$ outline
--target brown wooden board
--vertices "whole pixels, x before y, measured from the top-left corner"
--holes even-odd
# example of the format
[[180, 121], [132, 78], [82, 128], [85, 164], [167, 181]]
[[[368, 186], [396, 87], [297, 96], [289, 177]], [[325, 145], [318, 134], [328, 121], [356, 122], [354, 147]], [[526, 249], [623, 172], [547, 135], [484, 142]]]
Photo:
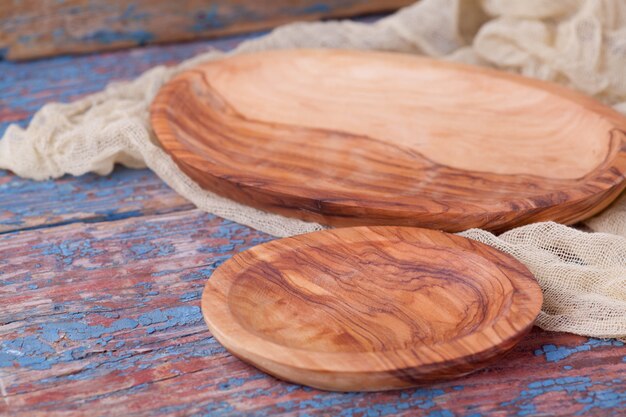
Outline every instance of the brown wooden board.
[[334, 17], [347, 17], [359, 14], [389, 11], [410, 4], [412, 0], [211, 0], [22, 0], [0, 1], [0, 59], [3, 55], [10, 59], [27, 59], [61, 54], [100, 51], [147, 44], [189, 40], [265, 29], [289, 22]]
[[377, 224], [409, 225], [455, 231], [476, 227], [499, 231], [531, 222], [550, 220], [571, 224], [591, 216], [607, 206], [626, 187], [626, 118], [588, 97], [558, 86], [492, 70], [400, 54], [328, 50], [291, 50], [242, 55], [202, 65], [178, 76], [163, 88], [152, 105], [152, 124], [160, 142], [186, 174], [206, 188], [243, 203], [280, 214], [337, 226]]
[[510, 350], [530, 330], [542, 304], [541, 289], [527, 268], [515, 259], [484, 244], [454, 235], [432, 230], [406, 227], [379, 226], [326, 230], [263, 244], [236, 255], [216, 270], [206, 286], [202, 300], [203, 314], [212, 334], [233, 354], [269, 373], [286, 380], [323, 389], [345, 391], [368, 391], [404, 388], [465, 375], [490, 363]]

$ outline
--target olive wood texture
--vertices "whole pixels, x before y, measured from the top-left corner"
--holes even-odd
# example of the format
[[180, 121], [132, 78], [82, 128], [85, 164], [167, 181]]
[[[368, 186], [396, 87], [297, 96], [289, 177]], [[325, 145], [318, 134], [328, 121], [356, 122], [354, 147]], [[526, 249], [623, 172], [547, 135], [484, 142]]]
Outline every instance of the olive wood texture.
[[529, 271], [517, 260], [484, 244], [458, 236], [428, 229], [391, 226], [365, 226], [327, 230], [269, 242], [235, 255], [216, 270], [206, 285], [202, 299], [202, 312], [212, 334], [234, 355], [266, 372], [285, 380], [327, 390], [350, 391], [396, 389], [465, 375], [485, 365], [508, 351], [530, 330], [542, 304], [541, 290]]
[[234, 56], [204, 64], [179, 75], [162, 88], [151, 107], [151, 121], [159, 141], [184, 172], [205, 188], [242, 203], [268, 211], [334, 226], [394, 224], [434, 228], [453, 232], [478, 227], [498, 232], [527, 223], [550, 220], [572, 224], [603, 210], [626, 186], [626, 118], [588, 97], [559, 86], [498, 71], [401, 54], [334, 50], [284, 50]]

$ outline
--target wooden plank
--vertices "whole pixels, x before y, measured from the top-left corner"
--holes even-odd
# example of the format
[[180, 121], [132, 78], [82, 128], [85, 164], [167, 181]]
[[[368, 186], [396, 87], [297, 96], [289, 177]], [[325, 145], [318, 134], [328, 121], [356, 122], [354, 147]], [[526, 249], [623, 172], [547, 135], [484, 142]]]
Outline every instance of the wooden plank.
[[0, 243], [0, 386], [6, 393], [0, 401], [0, 415], [23, 416], [98, 415], [240, 415], [273, 416], [322, 415], [355, 416], [421, 415], [428, 416], [567, 416], [579, 413], [595, 416], [620, 416], [626, 411], [626, 348], [623, 343], [534, 330], [505, 359], [483, 371], [461, 379], [410, 390], [346, 394], [323, 392], [278, 381], [233, 358], [212, 338], [202, 320], [198, 301], [203, 287], [215, 267], [236, 252], [270, 239], [269, 236], [195, 210], [94, 224], [79, 224], [1, 235]]
[[66, 177], [55, 181], [35, 182], [17, 177], [4, 171], [0, 171], [0, 233], [77, 222], [98, 222], [150, 214], [165, 213], [193, 208], [192, 204], [169, 188], [162, 180], [148, 170], [133, 170], [119, 167], [110, 175], [105, 177], [93, 174], [89, 174], [78, 178]]
[[0, 2], [0, 53], [8, 59], [24, 59], [70, 53], [79, 53], [108, 50], [147, 44], [189, 40], [259, 30], [298, 20], [313, 20], [321, 18], [354, 16], [360, 14], [393, 10], [409, 4], [414, 0], [267, 0], [263, 1], [245, 0], [214, 1], [208, 0], [186, 0], [182, 1], [156, 0], [61, 0], [12, 0]]

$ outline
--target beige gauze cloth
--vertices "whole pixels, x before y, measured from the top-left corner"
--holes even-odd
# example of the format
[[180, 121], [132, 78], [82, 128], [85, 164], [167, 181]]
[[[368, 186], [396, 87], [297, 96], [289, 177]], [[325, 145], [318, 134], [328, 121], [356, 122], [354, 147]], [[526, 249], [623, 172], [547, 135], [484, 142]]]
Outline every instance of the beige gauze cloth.
[[[8, 169], [21, 176], [39, 180], [94, 172], [105, 175], [111, 172], [116, 162], [132, 168], [150, 168], [171, 187], [203, 210], [277, 236], [287, 236], [323, 229], [321, 225], [283, 217], [244, 206], [204, 190], [182, 173], [157, 143], [149, 123], [149, 105], [161, 86], [174, 75], [199, 63], [238, 53], [283, 48], [344, 48], [404, 52], [492, 67], [566, 85], [593, 96], [626, 115], [626, 0], [423, 0], [373, 24], [356, 23], [351, 21], [300, 23], [283, 26], [263, 37], [247, 41], [230, 53], [208, 52], [170, 68], [159, 66], [148, 71], [134, 81], [113, 83], [103, 91], [69, 104], [48, 104], [39, 110], [26, 130], [11, 125], [0, 143], [0, 168]], [[530, 269], [543, 289], [544, 303], [536, 324], [544, 329], [598, 337], [626, 337], [626, 192], [609, 209], [584, 223], [593, 233], [585, 232], [555, 223], [537, 223], [513, 229], [499, 236], [477, 229], [465, 231], [461, 235], [478, 240], [513, 255]]]

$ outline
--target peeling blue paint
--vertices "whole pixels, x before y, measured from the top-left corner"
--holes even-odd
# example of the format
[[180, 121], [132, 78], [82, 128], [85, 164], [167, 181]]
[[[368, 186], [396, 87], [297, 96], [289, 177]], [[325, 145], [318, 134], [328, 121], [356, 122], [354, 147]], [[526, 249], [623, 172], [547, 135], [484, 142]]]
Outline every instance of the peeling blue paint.
[[131, 245], [130, 249], [133, 254], [133, 259], [146, 259], [160, 257], [169, 255], [175, 252], [175, 249], [173, 245], [168, 243], [160, 243], [156, 244], [148, 242]]
[[205, 11], [201, 11], [196, 13], [195, 22], [193, 26], [189, 29], [193, 32], [200, 32], [212, 29], [219, 29], [225, 27], [225, 23], [219, 15], [218, 4], [212, 4], [210, 8]]
[[200, 299], [202, 291], [191, 291], [185, 293], [179, 297], [180, 301], [185, 302], [187, 302]]
[[94, 42], [106, 45], [118, 42], [130, 41], [138, 45], [144, 45], [154, 40], [155, 36], [150, 32], [144, 30], [122, 31], [106, 30], [102, 29], [81, 37], [81, 41], [90, 42]]
[[564, 392], [570, 396], [578, 403], [587, 405], [577, 414], [583, 414], [593, 408], [614, 408], [620, 406], [626, 406], [626, 391], [619, 392], [604, 389], [594, 390], [594, 386], [611, 385], [610, 383], [594, 383], [589, 377], [563, 377], [561, 378], [540, 380], [526, 385], [529, 389], [521, 392], [519, 397], [510, 401], [501, 403], [501, 406], [515, 406], [518, 410], [517, 416], [527, 416], [536, 413], [536, 408], [533, 402], [535, 398], [551, 392]]
[[97, 341], [96, 342], [97, 345], [106, 346], [112, 339], [113, 341], [113, 336], [103, 336], [102, 338]]
[[151, 277], [160, 277], [180, 272], [185, 269], [177, 269], [171, 270], [173, 269], [167, 269], [169, 270], [164, 270], [151, 273]]
[[209, 414], [202, 414], [204, 415], [214, 417], [219, 417], [232, 416], [236, 410], [234, 408], [230, 403], [223, 401], [219, 401], [221, 402], [216, 402], [210, 403], [204, 406], [204, 411]]
[[428, 417], [455, 417], [453, 413], [451, 411], [447, 410], [443, 409], [445, 410], [435, 410], [431, 411], [428, 415]]
[[162, 331], [177, 326], [193, 324], [200, 322], [202, 319], [200, 308], [196, 306], [180, 306], [162, 310], [158, 309], [141, 315], [138, 320], [143, 325], [150, 325], [157, 324], [159, 325], [150, 327], [145, 331], [149, 334], [153, 333], [157, 331]]
[[0, 367], [12, 367], [15, 362], [20, 366], [38, 370], [45, 369], [49, 369], [50, 365], [47, 360], [47, 356], [56, 352], [50, 345], [40, 340], [34, 336], [25, 336], [27, 337], [18, 338], [14, 340], [0, 341]]
[[331, 7], [327, 4], [323, 3], [318, 3], [308, 6], [302, 7], [295, 9], [290, 8], [289, 13], [296, 15], [301, 15], [322, 14], [327, 14], [332, 11]]
[[231, 257], [228, 255], [224, 255], [213, 263], [210, 267], [197, 270], [185, 274], [180, 277], [184, 281], [193, 281], [197, 280], [204, 281], [210, 278], [211, 275], [216, 268]]
[[173, 415], [180, 415], [179, 411], [185, 410], [189, 406], [185, 404], [181, 405], [175, 405], [171, 406], [161, 407], [159, 409], [155, 410], [155, 414], [158, 415], [170, 416]]
[[150, 325], [157, 323], [162, 323], [168, 320], [168, 316], [159, 309], [152, 311], [148, 313], [145, 313], [139, 316], [138, 320], [141, 324], [145, 326]]
[[[445, 391], [441, 389], [429, 389], [423, 388], [410, 391], [406, 390], [401, 393], [401, 398], [389, 403], [375, 404], [368, 406], [354, 406], [355, 399], [359, 398], [364, 394], [358, 393], [347, 393], [334, 395], [318, 394], [309, 399], [298, 401], [285, 401], [274, 404], [276, 408], [289, 412], [298, 411], [298, 415], [305, 415], [303, 410], [310, 409], [318, 410], [321, 409], [336, 409], [335, 417], [371, 416], [382, 417], [395, 414], [413, 408], [417, 408], [423, 410], [431, 410], [436, 406], [435, 400], [439, 397], [445, 395]], [[432, 410], [437, 411], [444, 412], [444, 410]]]
[[152, 251], [157, 248], [155, 246], [149, 243], [146, 243], [142, 244], [138, 244], [131, 246], [131, 250], [134, 254], [137, 257], [141, 257], [146, 254]]
[[103, 253], [103, 251], [92, 247], [92, 240], [88, 239], [70, 239], [68, 240], [56, 243], [46, 243], [35, 245], [34, 244], [33, 249], [41, 249], [41, 255], [50, 256], [56, 256], [57, 260], [67, 265], [71, 265], [76, 260], [82, 258], [89, 258]]
[[580, 352], [589, 351], [594, 348], [608, 346], [620, 347], [624, 346], [624, 343], [618, 340], [608, 339], [609, 340], [590, 338], [588, 341], [581, 345], [573, 347], [562, 346], [558, 347], [552, 344], [543, 346], [534, 352], [536, 356], [545, 355], [548, 362], [558, 362], [576, 353]]
[[590, 391], [589, 396], [577, 401], [580, 403], [586, 404], [583, 409], [576, 413], [576, 415], [584, 415], [593, 409], [601, 409], [605, 410], [610, 409], [622, 410], [626, 409], [626, 391], [618, 392], [611, 390], [600, 390], [596, 391]]
[[134, 286], [134, 288], [142, 288], [146, 290], [151, 290], [153, 286], [153, 283], [151, 282], [139, 282], [141, 283], [136, 283]]
[[83, 322], [76, 321], [56, 323], [46, 323], [41, 326], [43, 338], [49, 342], [56, 342], [63, 335], [69, 339], [76, 341], [99, 338], [104, 334], [117, 332], [122, 330], [133, 329], [137, 327], [138, 323], [136, 320], [128, 318], [122, 318], [114, 321], [110, 326], [97, 325], [91, 326]]
[[265, 376], [261, 374], [256, 374], [251, 377], [245, 378], [230, 378], [225, 382], [218, 384], [218, 389], [222, 391], [240, 387], [246, 383], [251, 381], [265, 378]]
[[[114, 339], [113, 334], [121, 331], [134, 329], [140, 326], [156, 325], [153, 331], [161, 331], [178, 326], [195, 325], [201, 323], [202, 317], [198, 306], [184, 306], [161, 310], [157, 309], [141, 315], [137, 320], [128, 317], [115, 320], [109, 326], [91, 325], [79, 320], [84, 319], [84, 313], [73, 313], [61, 315], [69, 321], [42, 324], [37, 334], [0, 342], [0, 367], [11, 367], [15, 364], [32, 369], [50, 369], [54, 364], [83, 359], [91, 350], [91, 346], [105, 346]], [[207, 338], [197, 342], [203, 346], [186, 353], [188, 357], [209, 356], [226, 352], [213, 338]], [[121, 350], [116, 354], [115, 369], [119, 370], [132, 367], [135, 361], [129, 361], [132, 353]], [[93, 362], [85, 367], [84, 372], [67, 379], [87, 378], [92, 367], [101, 367], [109, 361], [105, 357], [113, 354], [109, 351], [100, 354], [103, 361]], [[162, 355], [180, 357], [182, 348], [178, 345], [163, 350]], [[82, 345], [71, 349], [64, 349], [67, 345], [67, 341], [82, 342]], [[117, 341], [114, 349], [120, 349], [127, 344], [123, 341]], [[57, 343], [61, 350], [56, 350]]]

